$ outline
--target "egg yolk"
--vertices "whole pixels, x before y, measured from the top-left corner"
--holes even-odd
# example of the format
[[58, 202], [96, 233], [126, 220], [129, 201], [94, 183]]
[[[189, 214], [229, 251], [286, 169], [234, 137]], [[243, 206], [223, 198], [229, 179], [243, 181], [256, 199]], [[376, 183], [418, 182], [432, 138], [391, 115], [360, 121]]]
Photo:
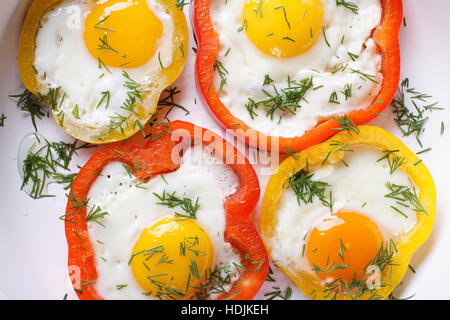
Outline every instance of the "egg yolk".
[[161, 22], [149, 8], [146, 0], [110, 0], [98, 5], [91, 11], [86, 20], [84, 36], [86, 45], [89, 51], [99, 62], [111, 67], [126, 68], [131, 68], [140, 66], [148, 62], [156, 52], [157, 40], [161, 37], [163, 28]]
[[348, 282], [356, 279], [357, 281], [361, 280], [364, 275], [365, 271], [378, 252], [382, 244], [383, 238], [378, 226], [367, 217], [354, 212], [340, 212], [327, 217], [317, 224], [311, 233], [307, 245], [307, 256], [310, 263], [318, 276], [323, 280], [333, 280], [341, 279]]
[[144, 289], [147, 294], [160, 299], [187, 299], [192, 298], [196, 291], [204, 284], [212, 266], [214, 253], [212, 244], [208, 235], [194, 220], [165, 217], [143, 231], [134, 247], [130, 261], [130, 265], [135, 278], [139, 285]]
[[293, 57], [305, 52], [314, 45], [320, 33], [322, 27], [323, 13], [323, 8], [321, 0], [247, 0], [244, 6], [242, 26], [242, 30], [245, 30], [249, 38], [256, 47], [265, 53], [275, 57], [282, 58]]

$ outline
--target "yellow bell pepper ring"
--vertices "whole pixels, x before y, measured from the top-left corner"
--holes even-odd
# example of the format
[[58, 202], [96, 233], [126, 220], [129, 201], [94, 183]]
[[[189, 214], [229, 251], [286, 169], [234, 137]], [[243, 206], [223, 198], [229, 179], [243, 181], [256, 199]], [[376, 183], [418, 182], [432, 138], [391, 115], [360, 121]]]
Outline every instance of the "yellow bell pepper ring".
[[181, 73], [185, 65], [188, 45], [188, 29], [185, 16], [175, 0], [157, 0], [150, 6], [146, 0], [125, 1], [121, 0], [97, 1], [80, 1], [76, 4], [68, 6], [67, 1], [57, 0], [34, 0], [26, 16], [21, 33], [18, 54], [18, 65], [20, 74], [25, 87], [43, 103], [49, 105], [56, 123], [67, 133], [77, 139], [90, 143], [103, 144], [124, 140], [142, 130], [157, 110], [158, 101], [164, 89], [174, 82]]
[[[315, 299], [385, 299], [399, 286], [414, 253], [425, 241], [431, 233], [435, 218], [436, 200], [436, 193], [433, 179], [423, 162], [396, 137], [383, 129], [372, 126], [353, 126], [324, 142], [291, 156], [281, 163], [270, 179], [263, 198], [260, 223], [263, 242], [271, 259], [308, 298]], [[386, 183], [387, 190], [383, 193], [373, 192], [381, 196], [373, 199], [387, 202], [378, 204], [392, 211], [394, 218], [403, 221], [412, 221], [412, 226], [399, 233], [388, 232], [377, 223], [384, 212], [370, 212], [371, 220], [367, 216], [341, 206], [341, 212], [333, 207], [333, 194], [328, 192], [330, 185], [322, 181], [323, 177], [314, 178], [314, 173], [321, 170], [337, 168], [352, 167], [345, 162], [347, 155], [352, 157], [359, 152], [363, 153], [367, 148], [382, 155], [377, 161], [379, 170], [387, 170], [386, 176], [394, 180], [393, 172], [399, 170], [397, 178], [401, 175], [412, 187]], [[312, 220], [310, 208], [305, 208], [313, 199], [319, 200], [316, 208], [323, 204], [327, 208], [327, 212]], [[296, 194], [295, 208], [283, 206], [288, 190]], [[356, 221], [357, 225], [372, 231], [368, 232], [356, 229], [357, 236], [349, 234], [350, 221]], [[296, 222], [301, 220], [312, 222], [305, 225], [306, 232], [304, 236], [297, 233]], [[321, 250], [326, 253], [327, 262], [321, 264], [314, 253]], [[299, 247], [301, 252], [282, 260], [280, 252], [297, 252]], [[408, 210], [415, 220], [402, 219], [402, 210]], [[289, 212], [291, 221], [289, 225], [283, 224], [283, 212]], [[293, 241], [283, 241], [283, 233], [294, 233]], [[374, 244], [378, 245], [369, 258], [361, 258], [367, 256]], [[357, 192], [349, 191], [351, 196], [359, 200]], [[359, 264], [359, 269], [345, 270]], [[295, 177], [297, 185], [297, 189], [292, 188]], [[375, 182], [367, 181], [367, 185], [375, 186]], [[351, 177], [359, 174], [356, 170]], [[367, 168], [374, 165], [368, 162]], [[331, 169], [330, 176], [336, 173]], [[357, 168], [366, 168], [365, 164]], [[384, 182], [384, 176], [378, 180]], [[317, 246], [310, 245], [314, 241]], [[394, 235], [387, 238], [386, 234]], [[276, 228], [282, 225], [284, 229]]]

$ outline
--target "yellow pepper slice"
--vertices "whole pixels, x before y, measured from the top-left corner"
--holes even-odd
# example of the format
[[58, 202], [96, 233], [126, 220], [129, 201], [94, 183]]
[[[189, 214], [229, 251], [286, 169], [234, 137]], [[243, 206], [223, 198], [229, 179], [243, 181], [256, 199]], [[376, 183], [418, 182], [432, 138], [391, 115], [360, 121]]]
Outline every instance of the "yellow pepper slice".
[[[270, 240], [274, 237], [277, 224], [277, 212], [286, 184], [293, 173], [305, 169], [336, 163], [344, 157], [344, 152], [332, 152], [339, 148], [355, 146], [366, 146], [375, 147], [381, 150], [398, 150], [397, 155], [405, 160], [401, 167], [418, 189], [418, 195], [420, 203], [427, 214], [417, 213], [417, 222], [411, 230], [401, 236], [395, 241], [396, 251], [392, 258], [391, 262], [394, 267], [385, 269], [381, 276], [381, 283], [390, 284], [366, 292], [358, 297], [358, 299], [367, 299], [374, 298], [385, 299], [400, 283], [408, 267], [412, 255], [424, 242], [430, 234], [435, 220], [436, 194], [434, 182], [426, 166], [418, 159], [416, 155], [394, 136], [381, 128], [370, 126], [361, 126], [358, 130], [339, 133], [329, 140], [305, 150], [282, 162], [270, 179], [264, 195], [261, 212], [261, 228], [262, 238], [270, 257], [274, 259], [272, 254], [277, 248], [273, 247]], [[278, 266], [305, 295], [313, 299], [328, 299], [332, 297], [340, 300], [355, 298], [350, 294], [341, 291], [336, 295], [330, 295], [326, 290], [318, 277], [311, 273], [303, 271], [293, 271], [279, 264]]]

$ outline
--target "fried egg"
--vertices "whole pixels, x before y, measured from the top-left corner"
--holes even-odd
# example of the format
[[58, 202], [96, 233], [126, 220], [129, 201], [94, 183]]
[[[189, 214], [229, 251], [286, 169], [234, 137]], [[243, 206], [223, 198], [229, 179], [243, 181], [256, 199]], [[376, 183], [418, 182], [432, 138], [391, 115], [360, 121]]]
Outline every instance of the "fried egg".
[[[419, 214], [427, 214], [420, 209], [420, 202], [414, 200], [420, 196], [416, 186], [403, 169], [393, 167], [385, 152], [375, 147], [356, 146], [340, 161], [311, 169], [310, 173], [298, 175], [298, 179], [303, 179], [301, 183], [308, 183], [311, 190], [315, 190], [312, 197], [290, 181], [283, 191], [276, 212], [273, 236], [265, 241], [271, 251], [270, 256], [278, 266], [301, 286], [317, 292], [303, 292], [312, 298], [318, 294], [332, 300], [336, 295], [348, 292], [354, 296], [367, 292], [366, 281], [371, 274], [370, 267], [377, 268], [380, 273], [395, 267], [390, 262], [390, 256], [397, 253], [396, 245], [399, 239], [405, 238], [417, 223]], [[316, 287], [307, 283], [315, 283], [323, 292], [319, 292]], [[377, 283], [384, 286], [390, 283]]]
[[[33, 80], [28, 80], [29, 76], [22, 71], [22, 78], [32, 92], [46, 97], [46, 101], [50, 104], [57, 122], [72, 135], [85, 141], [100, 143], [123, 139], [140, 129], [156, 109], [156, 105], [161, 91], [176, 78], [183, 68], [185, 57], [184, 49], [187, 45], [187, 30], [183, 13], [170, 2], [155, 0], [107, 0], [98, 1], [64, 0], [48, 8], [41, 18], [36, 32], [33, 52], [29, 52], [30, 45], [23, 42], [19, 58], [19, 64], [25, 64], [27, 55], [31, 55], [31, 65], [22, 66], [23, 70], [33, 69]], [[27, 23], [23, 30], [23, 39], [27, 39], [27, 34], [33, 32]], [[40, 10], [36, 5], [29, 11], [30, 20]]]
[[295, 0], [290, 1], [268, 0], [250, 0], [228, 1], [212, 0], [211, 5], [211, 19], [220, 43], [220, 50], [216, 60], [214, 82], [219, 98], [231, 113], [251, 128], [269, 136], [293, 137], [302, 135], [307, 131], [326, 119], [367, 107], [373, 102], [380, 89], [383, 78], [381, 71], [381, 56], [372, 36], [373, 31], [380, 25], [382, 10], [379, 0], [370, 0], [346, 2], [339, 2], [332, 0]]
[[[184, 152], [180, 168], [174, 172], [158, 176], [146, 181], [140, 181], [126, 169], [122, 162], [113, 162], [107, 165], [90, 189], [88, 212], [107, 212], [100, 219], [88, 221], [88, 232], [95, 251], [95, 261], [98, 277], [95, 284], [97, 292], [105, 299], [182, 299], [197, 298], [214, 297], [220, 291], [214, 291], [215, 279], [229, 277], [230, 282], [220, 284], [227, 290], [240, 275], [241, 256], [224, 238], [226, 222], [223, 204], [227, 196], [234, 193], [238, 185], [238, 180], [234, 173], [220, 161], [198, 147], [194, 147]], [[207, 283], [212, 287], [206, 297], [200, 288]], [[195, 213], [195, 218], [187, 216], [190, 207]], [[184, 200], [182, 204], [175, 201], [175, 197]], [[216, 277], [210, 277], [214, 270]]]

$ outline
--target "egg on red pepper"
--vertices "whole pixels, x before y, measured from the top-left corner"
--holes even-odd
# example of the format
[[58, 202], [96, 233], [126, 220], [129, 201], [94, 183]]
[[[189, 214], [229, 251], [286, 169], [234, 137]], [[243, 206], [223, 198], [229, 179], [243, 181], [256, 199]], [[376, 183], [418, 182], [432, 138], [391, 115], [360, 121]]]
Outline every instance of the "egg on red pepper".
[[398, 35], [403, 15], [401, 0], [340, 1], [328, 0], [303, 0], [299, 1], [257, 0], [225, 2], [218, 0], [200, 0], [195, 2], [194, 13], [194, 24], [199, 45], [196, 63], [196, 71], [199, 87], [208, 106], [221, 124], [228, 129], [240, 129], [237, 135], [251, 145], [285, 153], [290, 149], [301, 150], [318, 143], [333, 135], [342, 125], [338, 118], [345, 117], [357, 125], [363, 124], [373, 119], [387, 107], [394, 96], [399, 82], [400, 58]]

